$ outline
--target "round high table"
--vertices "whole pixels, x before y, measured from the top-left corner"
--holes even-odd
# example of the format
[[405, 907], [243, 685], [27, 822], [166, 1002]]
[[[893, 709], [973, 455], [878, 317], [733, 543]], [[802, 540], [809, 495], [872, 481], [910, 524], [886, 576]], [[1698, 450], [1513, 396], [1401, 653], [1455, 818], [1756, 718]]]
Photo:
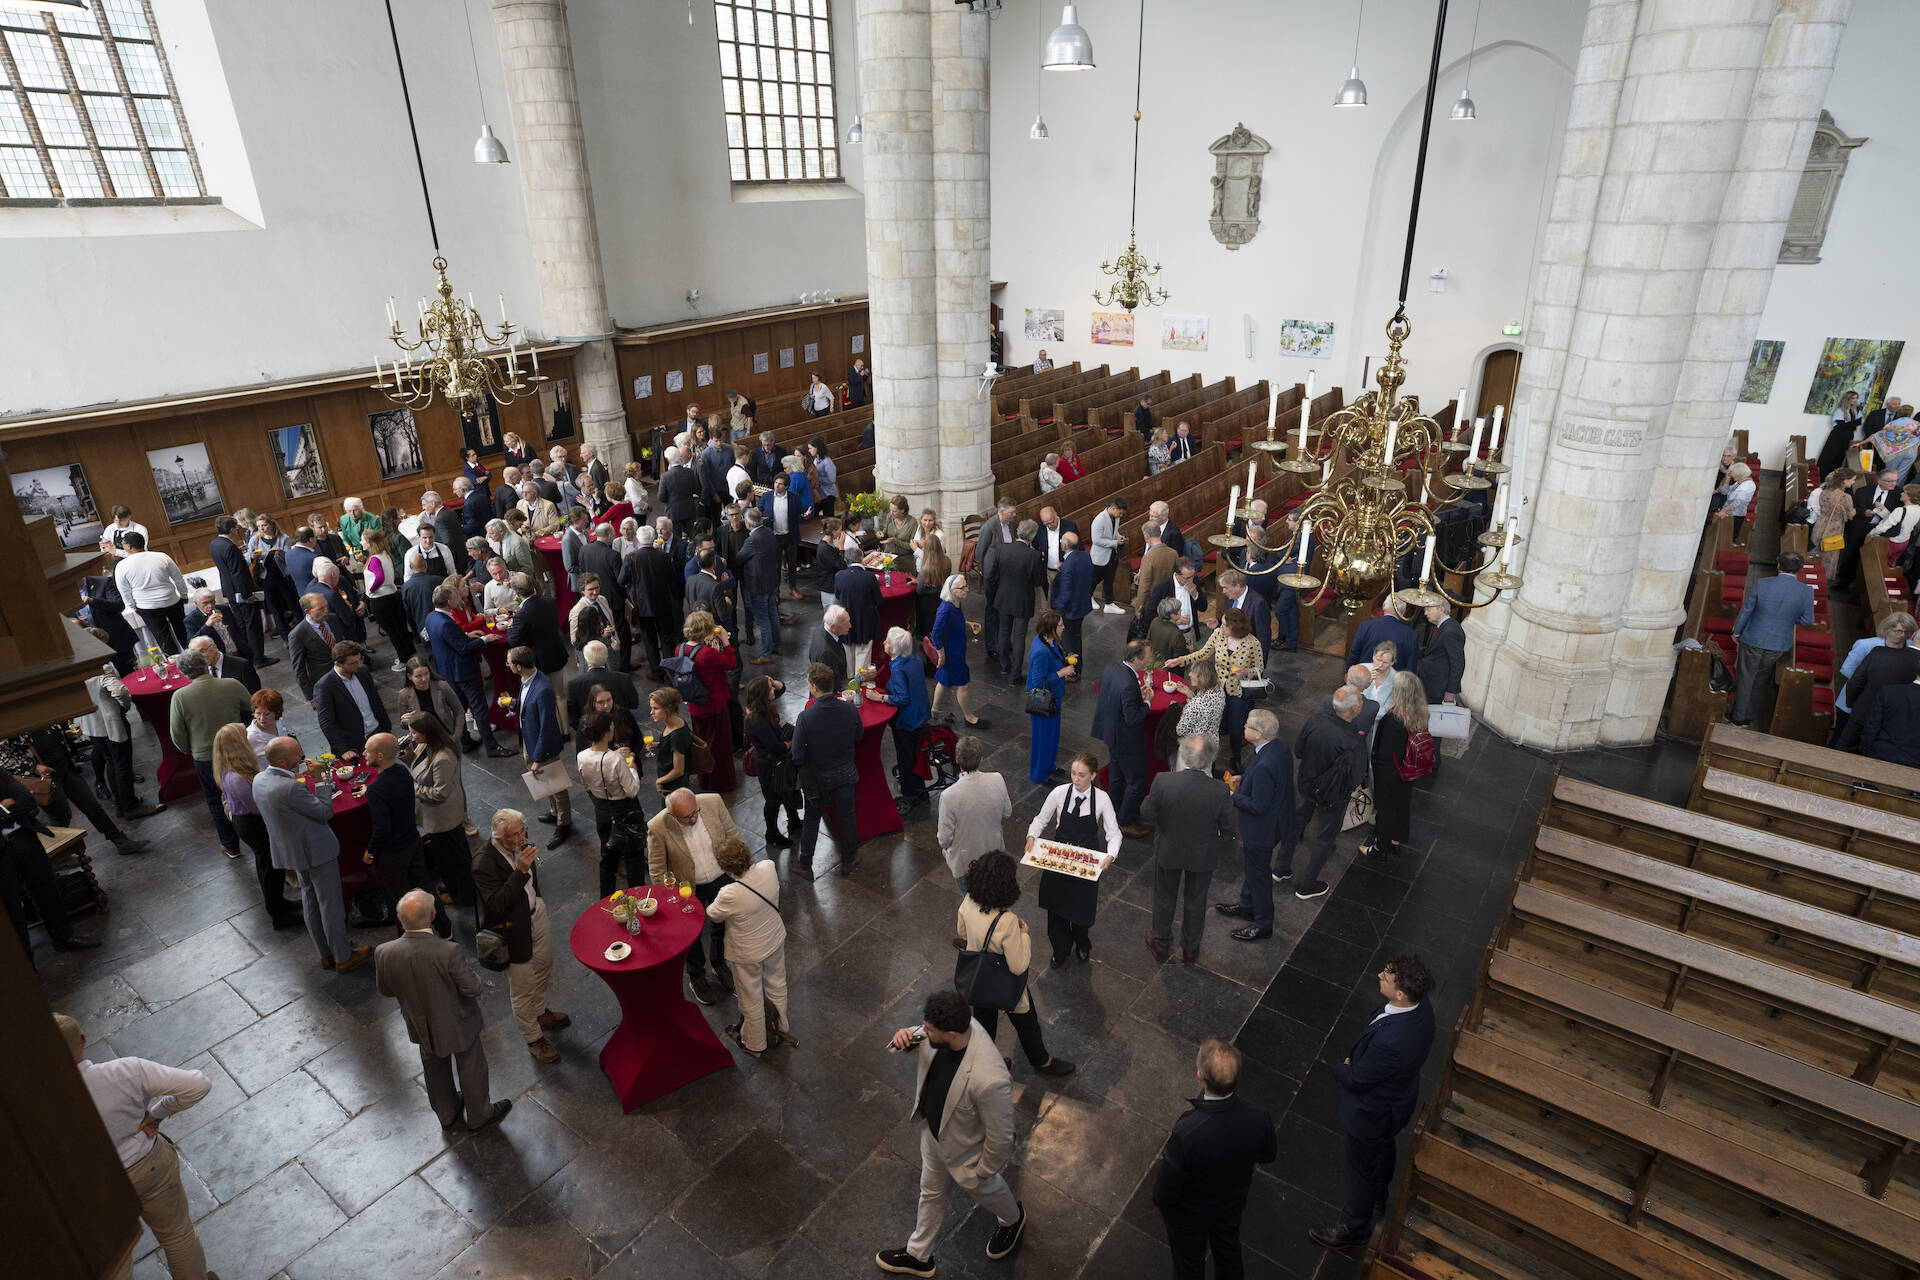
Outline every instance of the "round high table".
[[885, 636], [891, 628], [899, 627], [913, 634], [916, 608], [917, 580], [912, 573], [885, 571], [876, 575], [879, 581], [881, 597], [880, 618], [881, 633], [875, 647], [883, 646]]
[[546, 559], [555, 585], [555, 595], [563, 626], [571, 613], [576, 597], [571, 587], [565, 567], [560, 535], [549, 534], [535, 539], [533, 545]]
[[177, 748], [171, 739], [170, 704], [174, 693], [186, 687], [189, 682], [184, 676], [163, 674], [163, 668], [145, 667], [127, 675], [123, 682], [133, 699], [136, 709], [152, 730], [159, 744], [161, 757], [156, 773], [159, 799], [164, 802], [199, 793], [200, 785], [192, 758]]
[[[865, 696], [867, 686], [863, 686], [859, 708], [864, 732], [856, 747], [856, 764], [859, 774], [856, 790], [856, 842], [903, 830], [903, 823], [890, 786], [882, 754], [884, 741], [891, 736], [884, 729], [898, 713], [898, 708], [889, 703], [870, 699]], [[826, 811], [829, 828], [836, 829], [835, 807], [829, 802]]]
[[374, 884], [373, 868], [363, 860], [371, 834], [371, 815], [365, 798], [353, 795], [353, 788], [370, 782], [376, 772], [362, 762], [354, 766], [350, 778], [334, 778], [333, 812], [328, 824], [340, 846], [337, 861], [344, 895], [350, 903], [351, 895]]
[[[1170, 764], [1152, 749], [1163, 716], [1171, 712], [1177, 716], [1189, 697], [1190, 689], [1183, 679], [1162, 670], [1149, 673], [1154, 681], [1143, 730], [1149, 757], [1149, 779], [1168, 770]], [[1105, 790], [1109, 785], [1109, 768], [1103, 765], [1098, 774], [1099, 785]], [[1176, 688], [1170, 692], [1164, 687], [1170, 681]], [[1096, 679], [1094, 689], [1097, 698], [1098, 682]]]
[[[665, 889], [648, 886], [626, 892], [653, 895], [660, 906], [652, 917], [643, 919], [640, 934], [632, 935], [604, 909], [606, 898], [594, 903], [579, 916], [569, 933], [573, 956], [607, 983], [621, 1005], [621, 1020], [600, 1052], [600, 1064], [612, 1083], [625, 1113], [709, 1074], [734, 1065], [733, 1057], [716, 1036], [699, 1009], [684, 993], [684, 957], [699, 937], [706, 914], [697, 897], [688, 900], [694, 911], [683, 914], [679, 900]], [[622, 961], [607, 960], [605, 950], [614, 941], [628, 942], [633, 952]]]

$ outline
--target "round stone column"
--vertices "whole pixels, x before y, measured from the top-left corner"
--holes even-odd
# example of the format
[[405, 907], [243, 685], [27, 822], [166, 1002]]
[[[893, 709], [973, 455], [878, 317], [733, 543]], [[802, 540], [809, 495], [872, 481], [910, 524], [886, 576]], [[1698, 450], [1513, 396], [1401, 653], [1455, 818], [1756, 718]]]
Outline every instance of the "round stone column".
[[980, 380], [989, 352], [987, 331], [990, 318], [990, 224], [989, 17], [942, 0], [932, 0], [932, 80], [933, 174], [937, 286], [937, 363], [939, 382], [940, 511], [945, 528], [960, 529], [963, 516], [982, 514], [992, 506], [994, 481], [990, 450], [990, 400], [980, 394]]
[[930, 0], [858, 0], [857, 11], [865, 194], [870, 336], [876, 448], [876, 485], [885, 495], [905, 495], [914, 508], [940, 504], [941, 433], [938, 355], [931, 35]]
[[615, 475], [634, 454], [621, 395], [589, 175], [564, 0], [493, 0], [496, 34], [503, 61], [514, 134], [513, 165], [523, 181], [540, 295], [539, 327], [553, 340], [582, 344], [573, 361], [573, 395], [582, 436]]

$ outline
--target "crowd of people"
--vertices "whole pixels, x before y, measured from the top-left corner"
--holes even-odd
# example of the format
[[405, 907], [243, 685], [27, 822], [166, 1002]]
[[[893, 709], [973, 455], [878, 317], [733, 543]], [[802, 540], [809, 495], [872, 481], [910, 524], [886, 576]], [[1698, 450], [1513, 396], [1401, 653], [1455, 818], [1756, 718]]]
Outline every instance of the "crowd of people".
[[[1457, 697], [1465, 659], [1459, 623], [1431, 609], [1427, 640], [1391, 612], [1363, 627], [1347, 672], [1289, 744], [1266, 701], [1276, 657], [1299, 646], [1299, 601], [1276, 581], [1290, 525], [1268, 537], [1264, 503], [1237, 526], [1250, 537], [1207, 589], [1194, 544], [1157, 501], [1137, 523], [1117, 498], [1082, 532], [1050, 506], [1028, 521], [1001, 501], [973, 545], [978, 581], [954, 570], [964, 550], [937, 516], [895, 497], [873, 522], [837, 505], [836, 471], [823, 439], [785, 455], [734, 401], [732, 421], [691, 408], [651, 487], [630, 468], [618, 484], [588, 446], [536, 458], [513, 436], [500, 476], [469, 451], [451, 503], [423, 492], [417, 513], [369, 512], [356, 497], [283, 535], [272, 518], [243, 509], [218, 518], [210, 551], [219, 589], [200, 588], [118, 507], [105, 540], [115, 566], [83, 589], [82, 611], [115, 656], [91, 683], [96, 710], [83, 727], [106, 800], [129, 823], [152, 813], [132, 775], [126, 677], [157, 651], [186, 679], [169, 707], [172, 744], [191, 759], [221, 852], [250, 855], [273, 927], [307, 930], [322, 970], [344, 975], [372, 959], [380, 990], [400, 1000], [443, 1126], [495, 1124], [510, 1104], [490, 1101], [470, 956], [506, 974], [515, 1025], [535, 1060], [555, 1064], [569, 1016], [548, 1006], [555, 947], [539, 863], [577, 840], [572, 791], [587, 792], [602, 896], [630, 884], [690, 884], [708, 919], [686, 962], [687, 987], [702, 1005], [738, 1002], [728, 1033], [750, 1058], [796, 1044], [787, 1004], [783, 884], [816, 876], [823, 818], [840, 876], [856, 868], [861, 698], [887, 705], [899, 813], [928, 807], [957, 891], [953, 944], [972, 964], [966, 989], [938, 994], [897, 1043], [922, 1057], [915, 1114], [926, 1121], [920, 1222], [904, 1248], [877, 1255], [882, 1269], [924, 1276], [948, 1181], [957, 1181], [998, 1219], [990, 1257], [1017, 1246], [1026, 1216], [1004, 1182], [1007, 1068], [993, 1041], [1003, 1011], [1034, 1074], [1065, 1077], [1077, 1066], [1049, 1051], [1028, 979], [1037, 960], [1016, 869], [1041, 842], [1091, 851], [1103, 872], [1128, 838], [1152, 840], [1151, 956], [1185, 964], [1198, 961], [1212, 870], [1236, 836], [1245, 864], [1238, 896], [1213, 904], [1241, 942], [1273, 937], [1275, 889], [1308, 901], [1329, 891], [1322, 872], [1356, 795], [1375, 813], [1364, 856], [1392, 858], [1407, 838], [1413, 785], [1435, 762], [1426, 708]], [[1210, 1246], [1227, 1267], [1253, 1162], [1274, 1158], [1271, 1118], [1233, 1099], [1237, 1053], [1215, 1040], [1200, 1050], [1198, 1120], [1175, 1131], [1155, 1193], [1186, 1275]], [[142, 851], [59, 749], [71, 736], [56, 727], [10, 749], [0, 790], [36, 803], [8, 806], [9, 840], [70, 798], [124, 855]], [[1030, 726], [1028, 782], [1045, 789], [1020, 851], [1004, 847], [1013, 801], [1005, 776], [990, 770], [975, 677], [1021, 689]], [[397, 937], [377, 948], [352, 943], [333, 827], [336, 791], [350, 788], [370, 811], [364, 857]], [[1053, 969], [1089, 962], [1096, 944], [1099, 880], [1045, 870], [1035, 896]], [[1061, 721], [1087, 659], [1086, 617], [1130, 614], [1129, 634], [1097, 672], [1091, 747], [1062, 746]], [[462, 757], [480, 751], [522, 762], [531, 799], [473, 823]], [[915, 579], [908, 624], [884, 627], [874, 550]], [[261, 686], [279, 641], [318, 729], [304, 744], [285, 718], [293, 693]], [[756, 858], [729, 805], [747, 773], [758, 781], [767, 857]], [[809, 580], [823, 605], [817, 624], [800, 618], [803, 525], [817, 527]], [[1179, 674], [1186, 704], [1149, 734], [1154, 684]], [[1424, 968], [1406, 956], [1388, 1009], [1422, 1005]], [[760, 668], [805, 653], [805, 696]], [[1194, 448], [1186, 423], [1163, 440], [1143, 399], [1142, 426], [1161, 450]], [[55, 948], [95, 946], [43, 904]], [[1384, 1172], [1354, 1165], [1365, 1206], [1384, 1198]], [[487, 688], [486, 645], [504, 641], [507, 680]], [[1120, 595], [1118, 569], [1137, 544], [1144, 552], [1131, 597]], [[951, 743], [952, 785], [928, 761], [935, 740]], [[532, 543], [547, 533], [560, 536], [558, 572]], [[1048, 463], [1064, 480], [1079, 474], [1070, 446]], [[456, 941], [455, 911], [472, 912], [471, 946]], [[577, 599], [564, 618], [555, 599], [562, 576]], [[1221, 1114], [1246, 1131], [1229, 1141], [1215, 1130]], [[182, 1106], [192, 1091], [156, 1074]], [[8, 904], [27, 939], [18, 888]]]

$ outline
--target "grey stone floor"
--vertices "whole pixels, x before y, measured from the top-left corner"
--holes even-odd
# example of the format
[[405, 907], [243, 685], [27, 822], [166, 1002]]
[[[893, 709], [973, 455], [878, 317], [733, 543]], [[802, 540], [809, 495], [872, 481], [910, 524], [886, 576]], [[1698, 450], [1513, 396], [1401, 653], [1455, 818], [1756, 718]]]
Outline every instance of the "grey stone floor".
[[[555, 1067], [529, 1058], [512, 1025], [503, 975], [483, 974], [493, 1092], [516, 1103], [500, 1128], [475, 1136], [445, 1136], [428, 1108], [396, 1004], [374, 994], [371, 966], [342, 976], [319, 971], [305, 932], [270, 929], [247, 861], [222, 857], [197, 794], [139, 825], [153, 851], [126, 859], [93, 842], [114, 909], [80, 924], [107, 942], [97, 953], [37, 952], [50, 1004], [81, 1019], [94, 1057], [134, 1054], [205, 1070], [215, 1083], [207, 1101], [169, 1121], [210, 1265], [226, 1280], [341, 1280], [352, 1277], [829, 1277], [874, 1275], [871, 1255], [908, 1235], [917, 1193], [917, 1136], [908, 1120], [913, 1064], [883, 1048], [892, 1029], [916, 1021], [924, 995], [951, 982], [954, 892], [926, 810], [901, 834], [864, 845], [856, 873], [785, 886], [792, 1021], [802, 1047], [720, 1072], [624, 1116], [595, 1059], [619, 1012], [609, 991], [565, 951], [564, 932], [596, 894], [591, 827], [541, 862], [557, 937], [551, 1006], [573, 1014]], [[1282, 1159], [1259, 1176], [1245, 1226], [1250, 1275], [1348, 1276], [1354, 1264], [1311, 1248], [1303, 1233], [1338, 1198], [1340, 1150], [1324, 1055], [1337, 1056], [1372, 987], [1368, 966], [1403, 942], [1441, 957], [1449, 1024], [1465, 996], [1553, 766], [1482, 733], [1417, 799], [1415, 841], [1402, 867], [1350, 870], [1351, 837], [1329, 869], [1336, 893], [1313, 904], [1282, 897], [1272, 941], [1251, 946], [1227, 939], [1228, 920], [1211, 914], [1198, 966], [1157, 965], [1142, 945], [1150, 896], [1149, 842], [1128, 840], [1103, 892], [1092, 963], [1033, 976], [1051, 1051], [1082, 1064], [1064, 1083], [1035, 1078], [1003, 1025], [1002, 1050], [1014, 1056], [1019, 1135], [1013, 1180], [1032, 1217], [1019, 1253], [996, 1265], [983, 1252], [992, 1223], [957, 1194], [935, 1254], [943, 1276], [1164, 1276], [1166, 1249], [1146, 1191], [1164, 1134], [1193, 1092], [1193, 1047], [1206, 1035], [1237, 1038], [1253, 1062], [1243, 1088], [1281, 1117]], [[975, 686], [991, 756], [1014, 796], [1011, 849], [1045, 794], [1026, 783], [1027, 737], [1018, 688], [995, 682], [976, 652]], [[1275, 658], [1277, 707], [1288, 736], [1341, 670], [1335, 658], [1287, 653]], [[523, 799], [516, 761], [465, 758], [474, 821]], [[1092, 672], [1121, 646], [1123, 617], [1095, 616], [1086, 628]], [[761, 828], [758, 783], [743, 779], [733, 811], [753, 844]], [[1084, 742], [1092, 704], [1090, 685], [1069, 695], [1065, 744]], [[1241, 861], [1231, 845], [1213, 884], [1217, 899], [1236, 894]], [[166, 1275], [149, 1236], [137, 1248], [137, 1280]], [[141, 728], [135, 758], [150, 777], [157, 751]], [[813, 599], [786, 605], [802, 625], [818, 621]], [[725, 1004], [705, 1011], [716, 1029], [735, 1016]], [[318, 737], [302, 703], [289, 723]], [[1019, 908], [1037, 931], [1042, 917], [1028, 895]], [[789, 657], [779, 671], [795, 687], [802, 665]], [[266, 673], [291, 688], [285, 662]]]

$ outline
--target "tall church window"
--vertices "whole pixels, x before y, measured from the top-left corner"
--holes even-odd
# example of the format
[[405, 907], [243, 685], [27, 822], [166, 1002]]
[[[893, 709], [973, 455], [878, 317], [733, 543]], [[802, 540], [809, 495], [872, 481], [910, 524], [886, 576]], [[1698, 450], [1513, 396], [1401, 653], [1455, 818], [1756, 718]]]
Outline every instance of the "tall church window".
[[0, 0], [0, 203], [24, 200], [161, 200], [205, 197], [202, 173], [157, 30], [151, 0], [86, 0], [87, 12], [45, 12], [8, 7]]
[[841, 180], [836, 127], [830, 0], [715, 0], [730, 175], [735, 183], [819, 182]]

